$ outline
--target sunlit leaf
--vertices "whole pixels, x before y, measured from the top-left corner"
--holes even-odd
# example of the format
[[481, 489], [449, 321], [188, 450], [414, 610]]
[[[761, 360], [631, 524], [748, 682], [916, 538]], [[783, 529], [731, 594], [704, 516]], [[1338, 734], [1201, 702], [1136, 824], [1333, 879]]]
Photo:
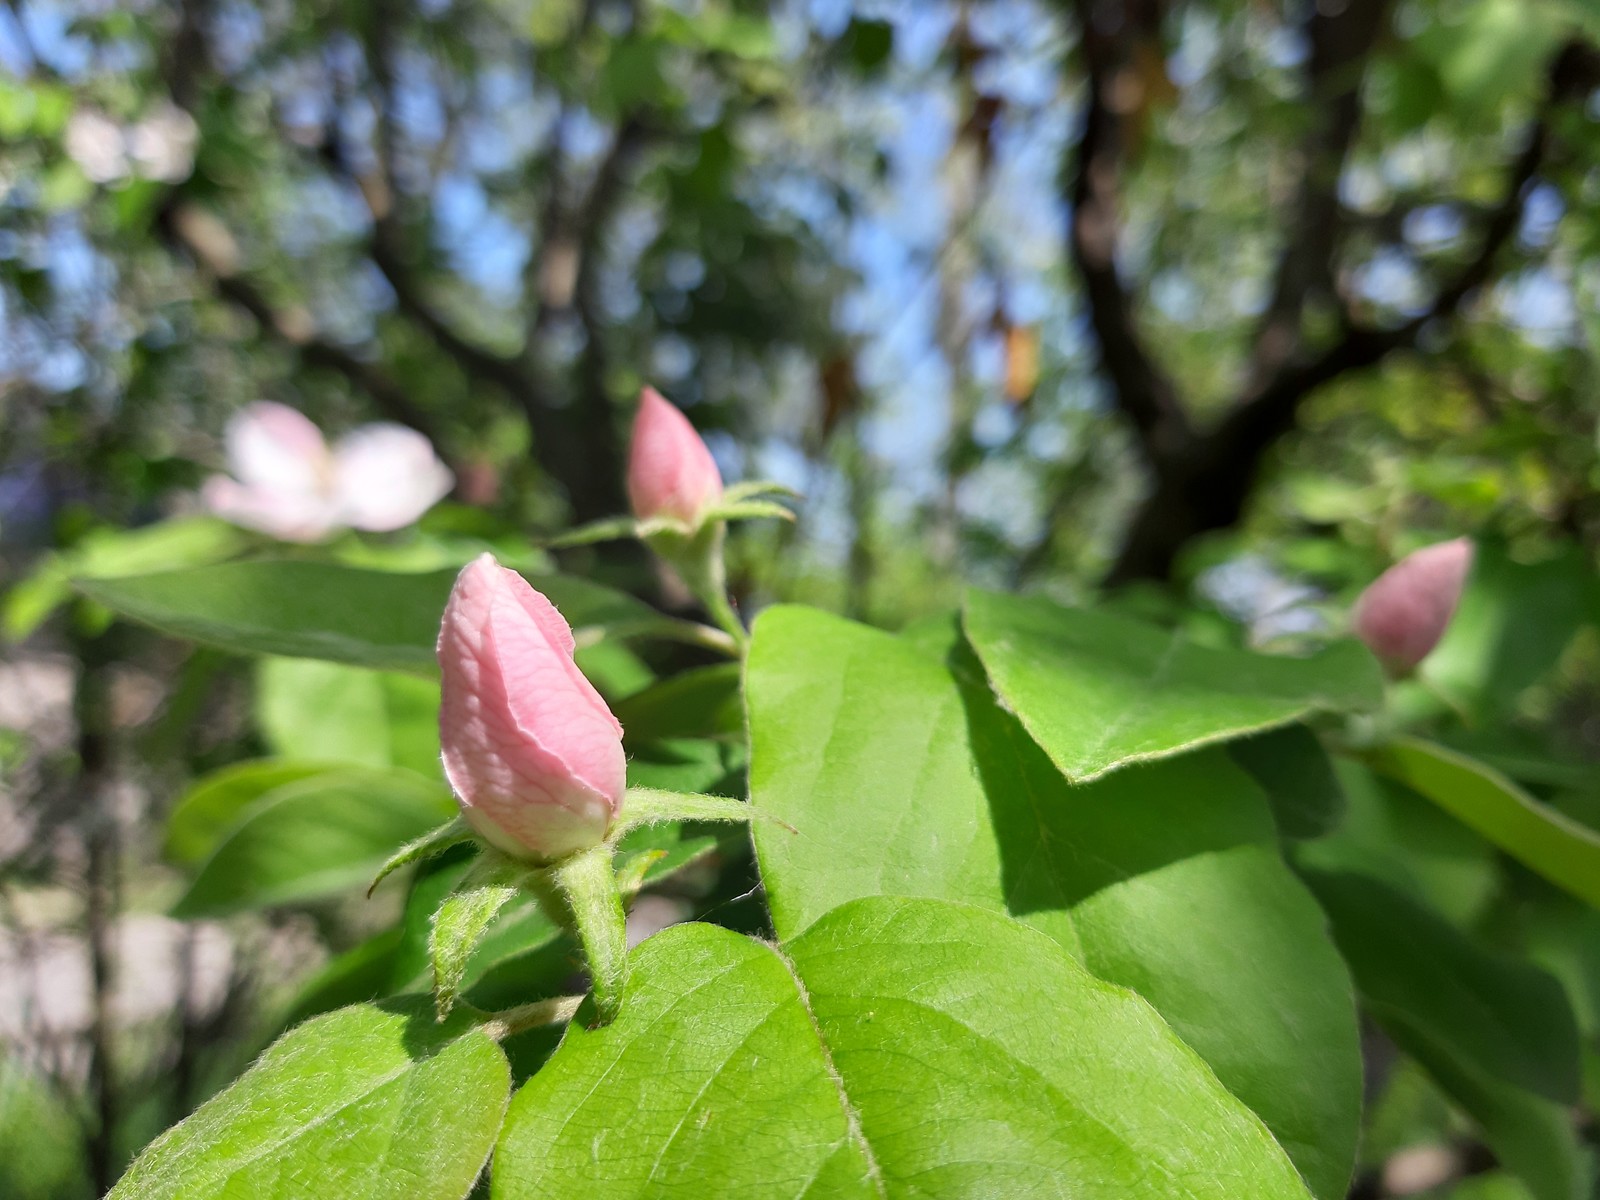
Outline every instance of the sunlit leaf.
[[1418, 739], [1406, 738], [1393, 741], [1369, 758], [1375, 769], [1409, 786], [1543, 877], [1600, 908], [1600, 835], [1530, 796], [1500, 773], [1456, 752]]
[[[245, 654], [267, 654], [322, 659], [379, 669], [435, 675], [434, 649], [440, 620], [456, 571], [403, 574], [300, 561], [251, 561], [112, 579], [78, 579], [79, 590], [125, 617], [179, 636]], [[622, 624], [648, 632], [660, 618], [652, 609], [622, 593], [569, 576], [529, 576], [529, 582], [553, 601], [574, 628]]]
[[1289, 723], [1313, 711], [1373, 708], [1382, 698], [1378, 663], [1359, 644], [1343, 642], [1308, 658], [1270, 656], [1195, 644], [1172, 632], [1103, 611], [1064, 608], [1042, 599], [974, 592], [968, 594], [963, 625], [998, 694], [1071, 780], [1089, 780], [1125, 764], [1176, 754], [1192, 748]]
[[492, 1194], [497, 1200], [660, 1195], [891, 1197], [922, 1195], [1128, 1197], [1305, 1198], [1304, 1184], [1269, 1135], [1141, 1000], [1092, 977], [1049, 940], [999, 914], [935, 901], [880, 898], [853, 903], [827, 916], [781, 950], [712, 926], [684, 925], [659, 934], [636, 949], [622, 1016], [606, 1029], [588, 1030], [575, 1021], [552, 1060], [516, 1095], [496, 1152]]
[[781, 937], [794, 937], [836, 905], [861, 896], [906, 895], [956, 899], [1011, 913], [1052, 936], [1096, 974], [1139, 991], [1210, 1064], [1222, 1082], [1262, 1117], [1321, 1196], [1342, 1196], [1354, 1156], [1360, 1080], [1352, 990], [1314, 903], [1280, 859], [1272, 819], [1259, 788], [1219, 750], [1120, 771], [1090, 785], [1071, 786], [1012, 716], [997, 706], [969, 653], [959, 678], [922, 647], [812, 610], [776, 607], [758, 619], [746, 680], [752, 737], [751, 794], [755, 804], [796, 827], [797, 834], [762, 823], [753, 829], [775, 928]]
[[464, 1022], [436, 1023], [430, 1006], [412, 1003], [381, 1007], [357, 1006], [313, 1019], [284, 1036], [234, 1084], [149, 1145], [110, 1194], [116, 1200], [209, 1200], [222, 1195], [250, 1196], [255, 1200], [301, 1200], [308, 1196], [359, 1196], [379, 1200], [460, 1200], [469, 1192], [490, 1150], [504, 1112], [510, 1080], [505, 1058], [491, 1039]]

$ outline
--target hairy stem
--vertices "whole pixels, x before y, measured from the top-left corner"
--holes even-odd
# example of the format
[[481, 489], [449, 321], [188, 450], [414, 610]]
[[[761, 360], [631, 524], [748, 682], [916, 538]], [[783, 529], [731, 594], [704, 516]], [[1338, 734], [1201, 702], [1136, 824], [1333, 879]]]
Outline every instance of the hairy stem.
[[592, 990], [599, 1024], [608, 1024], [617, 1016], [627, 976], [625, 914], [613, 867], [612, 847], [604, 843], [571, 857], [552, 869], [583, 950], [592, 982]]

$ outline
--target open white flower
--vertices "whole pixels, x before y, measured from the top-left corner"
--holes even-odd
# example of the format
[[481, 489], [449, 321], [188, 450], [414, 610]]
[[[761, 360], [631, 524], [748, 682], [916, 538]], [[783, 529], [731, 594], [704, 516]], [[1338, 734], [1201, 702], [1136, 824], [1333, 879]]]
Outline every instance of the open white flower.
[[225, 439], [230, 476], [216, 475], [205, 483], [200, 497], [208, 509], [221, 518], [286, 541], [314, 542], [345, 526], [370, 531], [395, 530], [413, 522], [452, 489], [454, 478], [421, 433], [389, 422], [364, 425], [344, 436], [331, 449], [316, 425], [295, 409], [269, 401], [248, 405], [229, 422]]

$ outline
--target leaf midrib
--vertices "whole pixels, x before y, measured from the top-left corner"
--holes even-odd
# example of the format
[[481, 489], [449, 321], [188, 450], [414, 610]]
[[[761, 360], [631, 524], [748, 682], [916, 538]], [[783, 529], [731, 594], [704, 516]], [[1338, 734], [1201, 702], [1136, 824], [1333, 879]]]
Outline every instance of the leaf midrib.
[[799, 1004], [815, 1036], [827, 1075], [835, 1088], [846, 1123], [848, 1138], [859, 1147], [868, 1167], [868, 1177], [877, 1195], [884, 1200], [888, 1197], [880, 1166], [861, 1124], [860, 1115], [845, 1086], [843, 1078], [834, 1062], [831, 1049], [812, 1006], [809, 993], [794, 963], [775, 945], [763, 943], [782, 965], [794, 985]]

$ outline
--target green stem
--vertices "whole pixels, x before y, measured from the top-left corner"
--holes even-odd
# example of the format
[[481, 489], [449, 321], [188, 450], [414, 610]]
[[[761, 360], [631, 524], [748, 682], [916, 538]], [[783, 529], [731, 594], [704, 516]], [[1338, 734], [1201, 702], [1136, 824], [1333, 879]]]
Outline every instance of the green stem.
[[625, 914], [614, 871], [611, 846], [603, 844], [572, 856], [552, 869], [580, 941], [592, 981], [592, 990], [599, 1024], [609, 1024], [618, 1014], [627, 976]]
[[559, 996], [496, 1012], [482, 1014], [482, 1029], [497, 1042], [531, 1029], [569, 1021], [584, 997], [579, 996]]
[[732, 637], [742, 657], [748, 643], [748, 634], [728, 599], [723, 549], [727, 525], [719, 520], [705, 524], [687, 543], [682, 543], [682, 551], [673, 560], [688, 587], [702, 603], [713, 620]]

